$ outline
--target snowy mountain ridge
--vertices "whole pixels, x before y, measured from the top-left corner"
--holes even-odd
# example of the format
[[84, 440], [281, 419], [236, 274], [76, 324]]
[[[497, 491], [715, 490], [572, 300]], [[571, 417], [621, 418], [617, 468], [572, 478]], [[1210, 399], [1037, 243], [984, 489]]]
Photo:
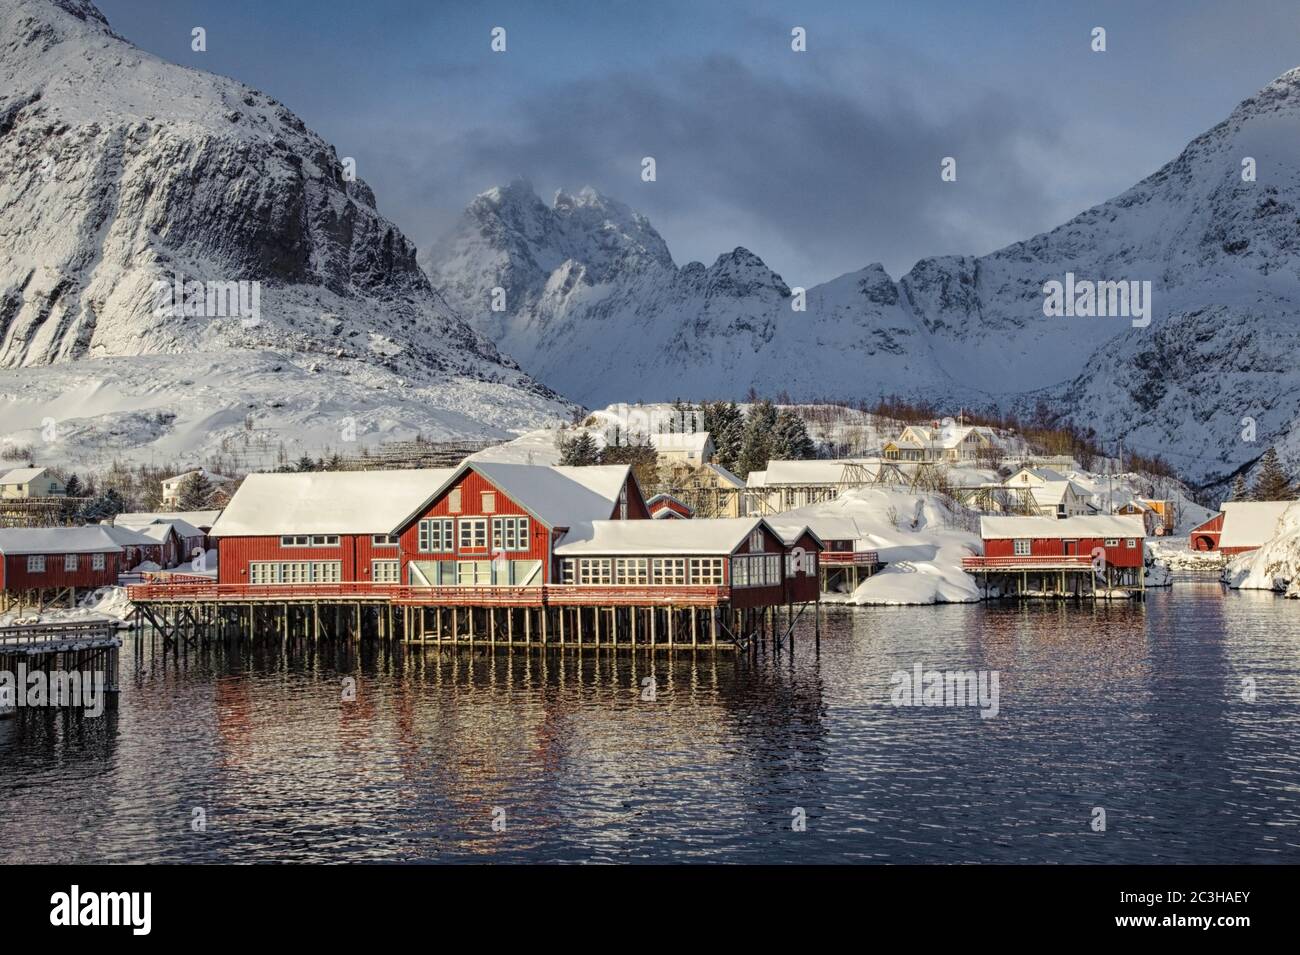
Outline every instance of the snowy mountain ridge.
[[[1125, 192], [1046, 232], [987, 255], [924, 258], [896, 282], [877, 264], [807, 289], [807, 311], [794, 311], [788, 283], [747, 250], [676, 268], [652, 225], [620, 204], [584, 189], [586, 219], [568, 220], [562, 243], [550, 240], [556, 230], [536, 226], [527, 235], [527, 256], [511, 209], [529, 208], [529, 225], [565, 219], [560, 197], [550, 209], [522, 182], [486, 193], [472, 203], [453, 231], [421, 259], [434, 283], [473, 325], [489, 333], [539, 379], [588, 405], [678, 397], [741, 397], [752, 387], [767, 395], [786, 391], [796, 399], [876, 397], [889, 392], [984, 406], [1028, 407], [1041, 400], [1131, 449], [1161, 454], [1194, 479], [1223, 475], [1257, 457], [1272, 440], [1291, 461], [1300, 463], [1300, 370], [1292, 358], [1300, 341], [1296, 307], [1300, 291], [1300, 70], [1292, 70], [1240, 104], [1226, 120], [1191, 142], [1177, 158]], [[1134, 328], [1126, 317], [1044, 318], [1044, 284], [1070, 273], [1090, 281], [1151, 282], [1155, 317], [1148, 328]], [[506, 311], [490, 312], [488, 292], [498, 285], [506, 290]], [[1255, 421], [1256, 441], [1241, 439], [1246, 418]]]
[[[347, 170], [333, 149], [282, 104], [237, 81], [162, 61], [116, 35], [90, 0], [0, 0], [0, 205], [7, 229], [0, 239], [0, 434], [15, 443], [43, 443], [41, 420], [54, 419], [69, 456], [82, 444], [122, 439], [124, 454], [159, 455], [178, 442], [208, 450], [240, 438], [250, 415], [261, 431], [283, 429], [291, 444], [303, 428], [341, 435], [340, 418], [351, 417], [361, 436], [508, 434], [565, 413], [567, 405], [459, 319], [416, 264], [414, 245], [377, 212], [371, 189]], [[197, 316], [158, 308], [157, 284], [257, 282], [260, 315]], [[60, 367], [72, 378], [98, 380], [100, 401], [71, 406], [62, 396]], [[125, 418], [148, 410], [179, 417], [174, 426], [146, 437]]]

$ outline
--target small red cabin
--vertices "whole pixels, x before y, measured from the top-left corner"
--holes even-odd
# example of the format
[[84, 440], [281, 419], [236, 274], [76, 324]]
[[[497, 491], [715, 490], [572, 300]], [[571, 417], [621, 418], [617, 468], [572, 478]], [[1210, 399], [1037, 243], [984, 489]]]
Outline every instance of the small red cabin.
[[116, 584], [120, 568], [122, 549], [99, 525], [84, 527], [32, 528], [0, 528], [0, 590], [12, 593], [67, 588], [93, 588]]
[[1215, 551], [1219, 550], [1225, 515], [1222, 511], [1190, 531], [1189, 540], [1189, 549], [1196, 551]]
[[996, 562], [1011, 568], [1032, 568], [1049, 564], [1087, 564], [1095, 560], [1099, 551], [1104, 553], [1106, 565], [1119, 568], [1143, 568], [1144, 562], [1145, 528], [1140, 518], [1102, 515], [1058, 519], [1041, 517], [982, 517], [981, 525], [985, 562]]
[[691, 519], [695, 512], [686, 503], [667, 493], [659, 493], [650, 498], [646, 503], [651, 517], [655, 519]]

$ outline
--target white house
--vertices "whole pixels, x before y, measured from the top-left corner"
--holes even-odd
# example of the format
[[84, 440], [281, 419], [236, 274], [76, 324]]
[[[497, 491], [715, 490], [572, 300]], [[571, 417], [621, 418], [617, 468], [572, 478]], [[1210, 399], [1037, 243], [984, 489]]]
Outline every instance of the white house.
[[181, 490], [184, 481], [192, 475], [200, 473], [206, 476], [211, 485], [215, 486], [229, 482], [230, 478], [210, 472], [203, 468], [196, 468], [165, 479], [161, 482], [162, 488], [161, 503], [163, 507], [179, 507]]
[[1087, 494], [1082, 488], [1068, 480], [1053, 480], [1038, 484], [1029, 485], [1030, 491], [1040, 515], [1062, 519], [1090, 514], [1090, 509], [1087, 503]]
[[655, 449], [661, 464], [673, 464], [699, 467], [711, 462], [716, 451], [709, 432], [705, 431], [692, 432], [654, 434], [650, 436], [650, 443]]
[[66, 492], [65, 486], [49, 474], [45, 467], [29, 467], [10, 470], [0, 478], [0, 497], [9, 498], [35, 498], [64, 496]]
[[941, 425], [937, 423], [932, 426], [908, 425], [897, 437], [883, 445], [883, 456], [888, 460], [949, 463], [956, 464], [976, 461], [980, 454], [999, 446], [999, 441], [994, 431], [986, 426]]

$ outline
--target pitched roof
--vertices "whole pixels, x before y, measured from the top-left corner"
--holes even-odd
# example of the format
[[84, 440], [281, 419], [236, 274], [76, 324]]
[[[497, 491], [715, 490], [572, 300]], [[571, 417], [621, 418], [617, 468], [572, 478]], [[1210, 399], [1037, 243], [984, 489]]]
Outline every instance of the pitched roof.
[[445, 483], [455, 469], [444, 468], [411, 470], [249, 474], [211, 529], [212, 537], [259, 536], [290, 534], [366, 534], [391, 533]]
[[701, 454], [710, 442], [710, 433], [706, 431], [654, 434], [649, 435], [650, 444], [659, 452], [670, 451], [693, 451]]
[[1261, 502], [1225, 502], [1220, 506], [1225, 515], [1219, 544], [1221, 548], [1261, 546], [1273, 537], [1281, 516], [1295, 501]]
[[167, 478], [163, 479], [162, 483], [171, 483], [182, 480], [193, 474], [202, 473], [213, 483], [226, 483], [232, 480], [231, 478], [209, 471], [204, 468], [195, 468]]
[[1077, 497], [1083, 497], [1087, 493], [1081, 488], [1069, 480], [1049, 480], [1045, 484], [1037, 486], [1030, 486], [1030, 493], [1040, 506], [1053, 506], [1061, 504], [1071, 492]]
[[99, 527], [116, 543], [126, 546], [150, 546], [158, 542], [138, 530], [124, 526], [100, 523]]
[[0, 553], [8, 555], [37, 554], [121, 552], [122, 548], [101, 525], [92, 525], [84, 527], [0, 528]]
[[746, 486], [745, 481], [724, 467], [711, 461], [702, 467], [710, 470], [716, 474], [721, 481], [733, 487], [742, 488]]
[[848, 470], [850, 466], [869, 467], [869, 473], [875, 474], [876, 462], [860, 458], [844, 459], [770, 460], [765, 473], [766, 486], [793, 484], [812, 484], [816, 485], [837, 484], [853, 480]]
[[211, 510], [156, 512], [130, 512], [119, 514], [113, 519], [114, 525], [138, 528], [152, 523], [181, 520], [187, 522], [197, 528], [212, 527], [221, 514], [221, 509], [209, 509]]
[[627, 465], [560, 466], [543, 466], [475, 461], [461, 467], [472, 467], [514, 501], [550, 527], [574, 527], [610, 517], [618, 503], [620, 492], [631, 472]]
[[981, 538], [986, 540], [1013, 538], [1027, 539], [1036, 538], [1090, 538], [1145, 537], [1145, 528], [1140, 518], [1114, 515], [1069, 516], [1063, 519], [1042, 516], [1028, 517], [981, 517]]
[[577, 539], [565, 541], [556, 547], [555, 553], [560, 556], [588, 554], [612, 555], [625, 554], [645, 555], [656, 554], [701, 554], [728, 555], [744, 542], [752, 530], [766, 522], [758, 518], [708, 518], [684, 521], [634, 520], [600, 520], [592, 522]]
[[0, 477], [0, 485], [10, 485], [25, 484], [45, 473], [47, 469], [43, 467], [30, 467], [10, 470]]

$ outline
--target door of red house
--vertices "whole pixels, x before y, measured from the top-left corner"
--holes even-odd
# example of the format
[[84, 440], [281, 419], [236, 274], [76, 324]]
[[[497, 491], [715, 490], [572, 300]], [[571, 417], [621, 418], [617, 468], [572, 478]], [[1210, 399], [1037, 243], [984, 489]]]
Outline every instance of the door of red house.
[[1066, 555], [1078, 555], [1078, 540], [1064, 540], [1064, 551]]

